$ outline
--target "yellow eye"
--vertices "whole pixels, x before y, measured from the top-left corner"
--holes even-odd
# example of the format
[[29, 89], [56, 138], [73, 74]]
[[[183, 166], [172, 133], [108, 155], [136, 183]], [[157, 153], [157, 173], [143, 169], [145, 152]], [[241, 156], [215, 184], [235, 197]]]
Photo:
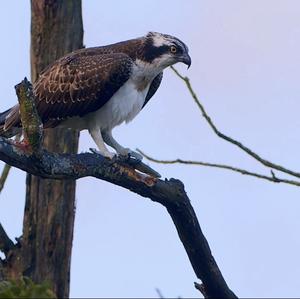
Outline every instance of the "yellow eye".
[[171, 46], [170, 48], [170, 52], [174, 54], [177, 52], [177, 48], [175, 46]]

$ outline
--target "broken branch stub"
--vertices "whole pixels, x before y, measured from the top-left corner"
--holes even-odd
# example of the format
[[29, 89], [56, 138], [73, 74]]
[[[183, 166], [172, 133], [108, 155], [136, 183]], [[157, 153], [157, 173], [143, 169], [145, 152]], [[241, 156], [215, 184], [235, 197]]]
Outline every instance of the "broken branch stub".
[[15, 86], [16, 93], [18, 97], [22, 126], [23, 127], [24, 143], [29, 146], [29, 151], [34, 152], [39, 152], [41, 148], [43, 135], [43, 126], [35, 105], [35, 99], [33, 94], [32, 85], [25, 76], [24, 80]]

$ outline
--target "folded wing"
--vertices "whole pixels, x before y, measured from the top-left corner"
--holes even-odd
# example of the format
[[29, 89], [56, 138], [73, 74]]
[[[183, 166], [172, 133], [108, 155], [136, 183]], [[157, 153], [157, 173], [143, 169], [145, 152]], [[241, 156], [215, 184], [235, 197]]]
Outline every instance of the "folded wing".
[[75, 116], [83, 116], [88, 113], [95, 111], [102, 107], [113, 95], [129, 78], [131, 74], [133, 62], [130, 57], [125, 54], [119, 53], [103, 54], [102, 55], [66, 57], [60, 62], [47, 69], [39, 78], [34, 87], [34, 93], [37, 99], [37, 109], [45, 125], [52, 120], [61, 120]]
[[[36, 106], [45, 128], [55, 126], [60, 122], [70, 117], [77, 116], [83, 116], [88, 113], [95, 111], [102, 107], [113, 95], [129, 78], [132, 71], [133, 61], [128, 55], [121, 53], [100, 54], [86, 55], [82, 52], [76, 53], [76, 52], [62, 58], [47, 68], [39, 77], [33, 87], [33, 91], [36, 98]], [[10, 128], [20, 126], [20, 118], [18, 104], [8, 116], [5, 123], [5, 130], [9, 130]]]

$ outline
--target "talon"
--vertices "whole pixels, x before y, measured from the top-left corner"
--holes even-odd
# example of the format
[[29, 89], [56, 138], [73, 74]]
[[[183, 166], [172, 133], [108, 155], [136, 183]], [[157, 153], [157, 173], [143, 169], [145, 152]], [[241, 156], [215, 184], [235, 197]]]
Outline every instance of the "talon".
[[134, 151], [131, 151], [128, 153], [129, 157], [132, 157], [136, 159], [137, 161], [141, 162], [143, 158], [144, 157], [140, 154]]
[[101, 154], [97, 149], [93, 148], [89, 148], [90, 151], [94, 154], [100, 154], [101, 156]]
[[130, 148], [126, 148], [121, 152], [119, 152], [120, 156], [122, 156], [128, 158], [128, 159], [132, 158], [136, 160], [138, 161], [136, 162], [141, 162], [143, 158], [143, 156], [136, 152], [129, 149]]
[[106, 152], [101, 152], [98, 150], [94, 148], [90, 148], [90, 151], [95, 154], [99, 155], [106, 158], [110, 160], [112, 160], [116, 158], [116, 154], [113, 153], [108, 151]]
[[110, 164], [112, 164], [116, 163], [118, 159], [118, 155], [114, 154], [112, 158], [110, 160]]

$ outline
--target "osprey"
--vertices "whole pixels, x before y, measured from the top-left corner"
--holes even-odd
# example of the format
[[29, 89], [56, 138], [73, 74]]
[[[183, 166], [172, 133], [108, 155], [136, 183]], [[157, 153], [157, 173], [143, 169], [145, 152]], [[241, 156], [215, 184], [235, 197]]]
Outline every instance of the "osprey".
[[[159, 87], [162, 80], [164, 69], [178, 62], [182, 62], [190, 67], [191, 61], [187, 46], [179, 39], [170, 35], [153, 32], [149, 32], [146, 36], [105, 46], [81, 49], [70, 53], [56, 61], [45, 69], [33, 85], [33, 91], [36, 101], [36, 107], [44, 128], [62, 127], [82, 130], [87, 129], [95, 142], [101, 155], [111, 159], [115, 154], [108, 150], [105, 143], [115, 149], [119, 155], [131, 155], [141, 160], [141, 155], [121, 146], [112, 136], [112, 129], [125, 121], [127, 123], [135, 117], [153, 96]], [[19, 108], [18, 104], [0, 114], [0, 136], [12, 137], [21, 131], [21, 124]]]

